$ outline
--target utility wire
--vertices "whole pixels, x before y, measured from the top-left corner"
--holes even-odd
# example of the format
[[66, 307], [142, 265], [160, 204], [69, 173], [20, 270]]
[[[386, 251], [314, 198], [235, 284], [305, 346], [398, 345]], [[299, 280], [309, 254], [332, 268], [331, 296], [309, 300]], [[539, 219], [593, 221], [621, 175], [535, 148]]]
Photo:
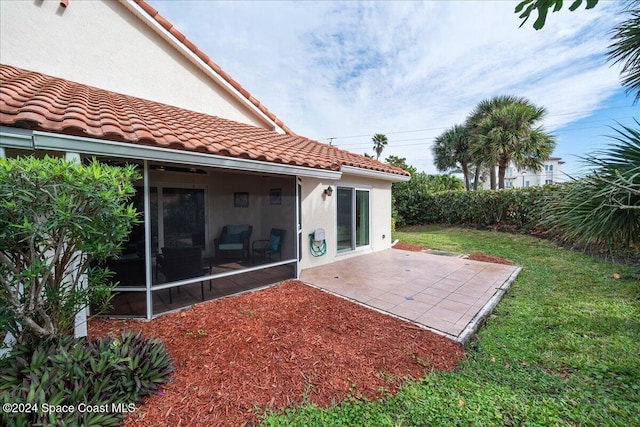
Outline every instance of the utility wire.
[[[396, 142], [419, 141], [432, 140], [438, 135], [425, 137], [396, 140], [390, 140], [388, 147], [401, 147], [423, 145], [425, 143], [403, 144], [396, 144]], [[334, 145], [341, 147], [360, 147], [364, 148], [370, 146], [371, 142], [365, 142], [339, 143]], [[572, 128], [564, 131], [562, 133], [591, 129], [597, 129], [602, 127], [602, 125], [597, 126], [589, 126]], [[631, 116], [614, 119], [618, 121], [628, 119], [633, 119], [635, 116]], [[352, 137], [332, 137], [331, 140], [348, 138]], [[602, 120], [594, 121], [593, 123], [601, 121], [604, 122], [610, 121], [610, 119], [604, 119]], [[406, 131], [404, 132], [397, 132], [399, 133], [418, 132], [416, 131]], [[371, 135], [362, 135], [366, 137]]]
[[[627, 108], [632, 108], [632, 106], [626, 105], [622, 105], [618, 106], [613, 106], [601, 108], [594, 110], [588, 110], [568, 112], [563, 112], [550, 114], [545, 117], [552, 117], [570, 115], [575, 114], [592, 113], [596, 111], [601, 111], [614, 109]], [[420, 132], [436, 130], [443, 130], [448, 128], [446, 127], [437, 127], [433, 128], [429, 128], [409, 130], [405, 130], [390, 132], [377, 132], [387, 135], [392, 135], [396, 134]], [[327, 140], [344, 139], [364, 137], [370, 137], [372, 134], [362, 134], [360, 135], [336, 136], [330, 137], [326, 137], [318, 140]], [[619, 120], [617, 119], [597, 119], [590, 122], [598, 122], [602, 121]], [[631, 118], [635, 118], [632, 115]]]

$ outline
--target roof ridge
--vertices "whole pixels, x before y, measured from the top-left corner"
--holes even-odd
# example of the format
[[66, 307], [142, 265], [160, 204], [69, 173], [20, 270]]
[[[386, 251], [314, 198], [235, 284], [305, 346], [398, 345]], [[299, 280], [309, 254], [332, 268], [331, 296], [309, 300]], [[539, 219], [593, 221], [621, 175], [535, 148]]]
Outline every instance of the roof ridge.
[[253, 105], [270, 119], [286, 133], [292, 135], [298, 135], [282, 122], [282, 121], [239, 83], [235, 80], [207, 55], [202, 51], [173, 25], [173, 24], [159, 14], [160, 13], [144, 0], [134, 0], [137, 5], [164, 29], [177, 39], [180, 43], [194, 54], [224, 80], [228, 83]]

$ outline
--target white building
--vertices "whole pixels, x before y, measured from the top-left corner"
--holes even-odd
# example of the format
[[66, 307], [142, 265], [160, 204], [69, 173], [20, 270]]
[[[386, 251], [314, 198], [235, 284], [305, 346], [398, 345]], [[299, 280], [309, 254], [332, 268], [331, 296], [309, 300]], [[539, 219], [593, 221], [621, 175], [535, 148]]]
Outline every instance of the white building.
[[[564, 163], [560, 157], [551, 157], [544, 161], [544, 165], [541, 171], [537, 172], [526, 169], [519, 169], [511, 162], [505, 173], [505, 188], [517, 188], [535, 186], [542, 186], [547, 184], [564, 182], [561, 168]], [[488, 177], [483, 182], [483, 189], [490, 189], [490, 183]], [[498, 172], [498, 167], [496, 167], [496, 177]]]

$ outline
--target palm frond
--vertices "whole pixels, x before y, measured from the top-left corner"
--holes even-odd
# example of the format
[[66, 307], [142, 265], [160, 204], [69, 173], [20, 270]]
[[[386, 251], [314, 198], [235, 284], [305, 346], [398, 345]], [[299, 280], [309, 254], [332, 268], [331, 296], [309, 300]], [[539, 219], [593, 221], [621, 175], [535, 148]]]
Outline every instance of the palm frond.
[[612, 30], [613, 34], [612, 38], [613, 42], [608, 48], [608, 58], [615, 64], [622, 63], [621, 77], [622, 83], [626, 88], [626, 92], [634, 95], [634, 103], [640, 100], [640, 1], [630, 1], [628, 9], [630, 14], [629, 18], [621, 23]]

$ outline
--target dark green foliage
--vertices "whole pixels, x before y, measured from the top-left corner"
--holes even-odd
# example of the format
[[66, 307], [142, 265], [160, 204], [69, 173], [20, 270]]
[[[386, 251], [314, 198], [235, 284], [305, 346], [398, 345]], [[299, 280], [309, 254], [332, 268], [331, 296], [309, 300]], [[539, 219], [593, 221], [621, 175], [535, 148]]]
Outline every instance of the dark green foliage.
[[639, 0], [629, 1], [627, 11], [629, 15], [628, 19], [616, 26], [613, 30], [612, 43], [609, 47], [608, 56], [609, 60], [614, 64], [622, 64], [621, 78], [623, 86], [627, 87], [627, 93], [635, 94], [634, 102], [640, 101], [640, 1]]
[[[520, 13], [519, 17], [523, 20], [520, 26], [523, 26], [529, 18], [533, 11], [536, 10], [538, 15], [533, 27], [538, 30], [544, 27], [549, 10], [552, 9], [552, 12], [557, 12], [563, 8], [563, 0], [523, 0], [515, 7], [515, 13]], [[573, 0], [569, 8], [570, 11], [574, 11], [580, 7], [584, 0]], [[586, 0], [586, 9], [590, 9], [596, 6], [599, 0]]]
[[561, 185], [549, 185], [542, 187], [532, 187], [512, 189], [473, 192], [457, 191], [448, 191], [435, 193], [423, 192], [408, 193], [403, 199], [396, 198], [396, 207], [398, 211], [398, 225], [416, 225], [434, 223], [469, 225], [482, 227], [499, 226], [527, 231], [539, 231], [542, 227], [541, 221], [549, 200], [561, 191]]
[[[36, 345], [39, 340], [57, 337], [72, 333], [75, 315], [91, 302], [96, 306], [95, 296], [107, 303], [110, 285], [104, 272], [90, 271], [94, 261], [99, 261], [118, 253], [122, 241], [127, 237], [137, 213], [128, 200], [134, 192], [132, 181], [139, 178], [134, 166], [122, 167], [107, 166], [95, 160], [86, 165], [61, 158], [46, 158], [25, 157], [0, 160], [0, 328], [10, 331], [23, 344]], [[88, 287], [82, 284], [86, 273], [89, 277]]]
[[562, 198], [558, 199], [551, 207], [547, 224], [570, 240], [583, 245], [599, 245], [611, 250], [630, 249], [640, 252], [640, 123], [636, 122], [637, 129], [622, 126], [614, 137], [615, 143], [605, 150], [584, 158], [586, 165], [594, 170], [590, 174], [569, 184]]
[[[0, 412], [0, 424], [20, 426], [37, 425], [72, 426], [105, 426], [118, 425], [123, 413], [117, 411], [117, 405], [121, 405], [119, 410], [130, 411], [140, 398], [157, 390], [158, 386], [169, 381], [169, 375], [173, 369], [171, 361], [162, 343], [155, 339], [145, 339], [138, 333], [125, 332], [117, 339], [108, 337], [91, 342], [64, 336], [58, 341], [49, 340], [43, 341], [33, 350], [21, 345], [16, 346], [7, 358], [0, 360], [0, 403], [19, 403], [30, 405], [31, 412], [14, 413]], [[63, 405], [74, 408], [70, 411], [53, 413], [45, 404], [50, 406]], [[82, 408], [96, 408], [92, 412]]]
[[421, 207], [428, 195], [438, 192], [453, 190], [464, 190], [464, 182], [456, 177], [449, 175], [428, 175], [424, 173], [412, 173], [411, 181], [406, 182], [394, 183], [392, 187], [393, 205], [393, 213], [395, 221], [398, 226], [417, 224], [421, 223], [420, 218], [422, 212]]

